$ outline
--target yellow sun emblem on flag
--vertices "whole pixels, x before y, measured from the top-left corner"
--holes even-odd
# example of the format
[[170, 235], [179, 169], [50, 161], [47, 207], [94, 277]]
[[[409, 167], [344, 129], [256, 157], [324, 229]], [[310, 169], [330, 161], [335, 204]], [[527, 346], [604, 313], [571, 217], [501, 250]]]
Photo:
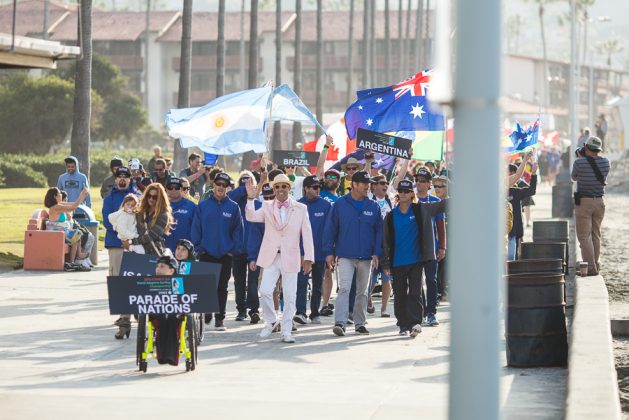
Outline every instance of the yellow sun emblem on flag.
[[214, 121], [214, 123], [215, 127], [219, 129], [223, 127], [225, 123], [225, 121], [223, 117], [222, 116], [218, 116]]

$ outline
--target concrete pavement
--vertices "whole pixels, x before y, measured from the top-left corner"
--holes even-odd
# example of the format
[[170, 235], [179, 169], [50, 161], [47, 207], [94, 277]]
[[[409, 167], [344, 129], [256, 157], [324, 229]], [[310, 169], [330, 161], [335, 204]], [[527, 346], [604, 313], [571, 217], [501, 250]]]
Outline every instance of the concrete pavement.
[[[106, 282], [106, 255], [102, 254], [99, 268], [89, 273], [12, 272], [0, 275], [0, 407], [3, 420], [31, 418], [87, 418], [91, 420], [138, 416], [161, 419], [184, 415], [207, 415], [218, 419], [252, 417], [259, 418], [402, 419], [424, 417], [434, 420], [447, 418], [449, 334], [449, 308], [447, 303], [439, 307], [440, 327], [426, 327], [417, 339], [398, 336], [394, 318], [369, 317], [367, 326], [372, 334], [368, 336], [355, 336], [350, 325], [346, 338], [332, 335], [333, 318], [322, 317], [324, 324], [301, 326], [294, 345], [281, 343], [277, 334], [264, 341], [257, 336], [261, 327], [235, 321], [234, 296], [230, 290], [226, 332], [209, 332], [200, 348], [198, 370], [186, 374], [184, 366], [160, 366], [150, 359], [147, 373], [138, 372], [135, 363], [135, 323], [130, 340], [114, 340], [113, 316], [108, 313]], [[566, 369], [511, 369], [505, 367], [502, 372], [502, 402], [507, 419], [559, 419], [564, 415]], [[549, 200], [549, 189], [540, 188], [540, 200]], [[478, 378], [478, 386], [483, 386], [482, 378]]]

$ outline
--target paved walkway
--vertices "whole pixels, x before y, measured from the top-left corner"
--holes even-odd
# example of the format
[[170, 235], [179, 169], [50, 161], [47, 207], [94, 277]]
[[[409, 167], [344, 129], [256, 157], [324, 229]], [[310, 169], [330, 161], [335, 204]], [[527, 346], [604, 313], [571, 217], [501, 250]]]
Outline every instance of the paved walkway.
[[[356, 336], [350, 327], [348, 336], [339, 338], [332, 335], [333, 319], [323, 317], [324, 324], [301, 326], [294, 345], [281, 343], [278, 336], [264, 341], [257, 336], [261, 327], [233, 321], [235, 314], [232, 291], [226, 332], [209, 332], [200, 348], [198, 370], [187, 374], [184, 367], [159, 366], [151, 359], [147, 373], [138, 373], [135, 363], [135, 324], [131, 340], [114, 340], [113, 316], [108, 313], [106, 283], [106, 256], [98, 268], [90, 273], [13, 272], [0, 275], [0, 407], [2, 419], [44, 418], [48, 419], [87, 418], [91, 420], [138, 416], [161, 419], [202, 414], [221, 419], [236, 418], [365, 419], [400, 419], [424, 417], [434, 420], [447, 418], [449, 327], [449, 306], [445, 304], [439, 307], [440, 327], [426, 327], [417, 339], [398, 337], [395, 320], [369, 316], [368, 321], [371, 336]], [[556, 419], [563, 417], [566, 369], [503, 369], [503, 405], [508, 419]], [[549, 197], [549, 189], [540, 188], [539, 209]]]

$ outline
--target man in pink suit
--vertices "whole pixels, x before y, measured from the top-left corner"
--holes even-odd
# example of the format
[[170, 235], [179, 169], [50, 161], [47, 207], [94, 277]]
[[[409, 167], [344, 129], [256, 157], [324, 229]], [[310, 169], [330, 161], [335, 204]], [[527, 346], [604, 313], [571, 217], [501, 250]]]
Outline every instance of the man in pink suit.
[[[299, 203], [289, 196], [293, 184], [286, 175], [280, 174], [275, 177], [271, 183], [276, 200], [263, 202], [259, 209], [255, 211], [254, 200], [258, 193], [252, 179], [248, 180], [246, 185], [248, 200], [245, 211], [247, 220], [251, 222], [265, 223], [264, 235], [256, 264], [264, 269], [260, 289], [262, 307], [265, 326], [259, 335], [263, 338], [269, 337], [278, 322], [273, 302], [273, 293], [280, 275], [282, 279], [284, 310], [281, 323], [282, 341], [286, 343], [294, 343], [295, 339], [291, 336], [292, 320], [296, 312], [297, 277], [303, 265], [303, 270], [306, 275], [311, 271], [314, 258], [314, 250], [312, 234], [307, 208], [304, 204]], [[304, 257], [302, 261], [300, 249], [300, 240], [303, 240]]]

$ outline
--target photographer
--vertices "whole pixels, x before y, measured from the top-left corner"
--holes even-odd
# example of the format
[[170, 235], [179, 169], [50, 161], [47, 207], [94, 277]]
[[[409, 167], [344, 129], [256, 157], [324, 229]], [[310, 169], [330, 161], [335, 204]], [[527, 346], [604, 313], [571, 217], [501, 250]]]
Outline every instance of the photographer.
[[588, 264], [588, 275], [598, 275], [600, 268], [599, 258], [600, 254], [601, 226], [605, 211], [605, 202], [603, 197], [605, 192], [606, 179], [610, 169], [610, 164], [608, 159], [599, 155], [602, 149], [602, 141], [596, 137], [590, 137], [582, 148], [576, 150], [577, 157], [574, 163], [571, 174], [572, 179], [578, 183], [574, 196], [575, 207], [576, 231], [581, 250], [582, 257]]
[[207, 174], [208, 168], [204, 168], [201, 161], [201, 156], [196, 153], [191, 153], [188, 159], [189, 167], [180, 171], [179, 176], [181, 178], [185, 178], [189, 181], [190, 185], [189, 195], [194, 198], [197, 193], [200, 195], [203, 194], [204, 185], [207, 181]]

